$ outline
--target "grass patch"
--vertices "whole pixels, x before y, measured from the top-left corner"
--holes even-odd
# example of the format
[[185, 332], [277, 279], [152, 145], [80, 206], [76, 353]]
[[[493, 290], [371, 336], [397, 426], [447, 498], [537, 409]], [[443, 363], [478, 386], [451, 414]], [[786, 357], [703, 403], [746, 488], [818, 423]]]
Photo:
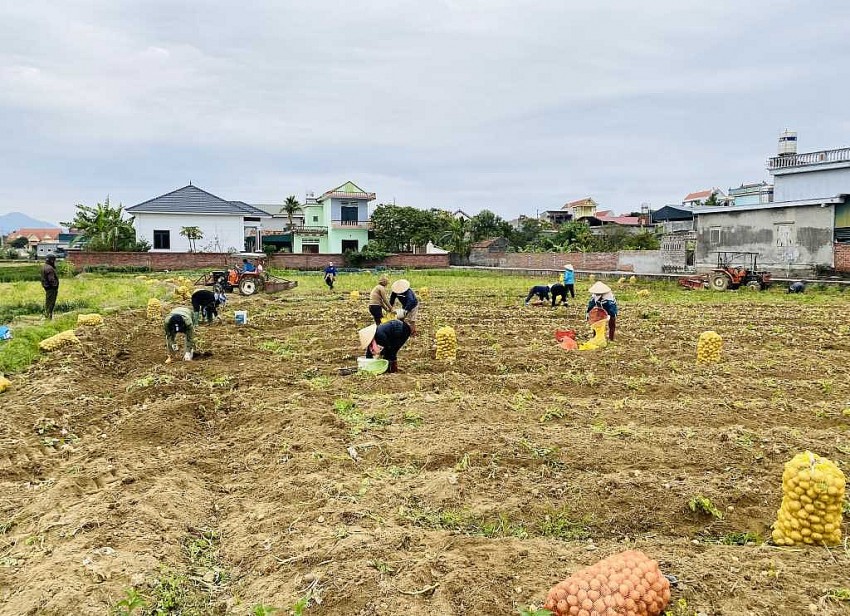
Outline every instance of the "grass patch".
[[[43, 302], [29, 301], [24, 303], [4, 305], [0, 305], [0, 324], [8, 324], [15, 318], [20, 316], [37, 315], [42, 315], [44, 307]], [[54, 310], [55, 314], [59, 314], [89, 308], [89, 304], [85, 301], [79, 300], [66, 300], [57, 303]]]
[[565, 507], [547, 513], [538, 524], [538, 535], [546, 537], [550, 537], [565, 541], [585, 540], [591, 537], [591, 520], [590, 516], [585, 516], [579, 519], [575, 519], [567, 508]]
[[14, 338], [0, 343], [0, 373], [11, 374], [20, 372], [39, 358], [42, 353], [37, 346], [39, 342], [62, 331], [73, 328], [76, 323], [76, 318], [70, 315], [66, 315], [40, 325], [12, 329]]
[[708, 497], [698, 495], [693, 497], [689, 500], [687, 505], [689, 510], [695, 513], [709, 515], [714, 518], [721, 519], [723, 518], [723, 514]]

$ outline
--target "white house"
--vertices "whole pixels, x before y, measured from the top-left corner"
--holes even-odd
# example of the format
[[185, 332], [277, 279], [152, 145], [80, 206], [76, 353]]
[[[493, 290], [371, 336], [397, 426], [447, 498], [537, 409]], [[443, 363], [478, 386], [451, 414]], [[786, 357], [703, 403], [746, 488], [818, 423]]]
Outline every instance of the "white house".
[[202, 238], [195, 241], [195, 250], [207, 252], [227, 252], [254, 249], [254, 246], [246, 246], [246, 237], [252, 242], [264, 223], [272, 218], [269, 213], [240, 201], [227, 201], [190, 184], [174, 191], [125, 209], [134, 217], [134, 225], [138, 239], [149, 242], [154, 252], [188, 252], [191, 247], [188, 239], [180, 234], [182, 228], [195, 226], [201, 230]]

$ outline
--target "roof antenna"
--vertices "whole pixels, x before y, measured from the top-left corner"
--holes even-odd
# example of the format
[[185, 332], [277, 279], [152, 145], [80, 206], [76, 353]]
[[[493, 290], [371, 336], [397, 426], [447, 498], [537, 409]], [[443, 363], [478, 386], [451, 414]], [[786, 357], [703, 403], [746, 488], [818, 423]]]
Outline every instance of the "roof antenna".
[[190, 178], [189, 182], [189, 186], [192, 186], [192, 181]]

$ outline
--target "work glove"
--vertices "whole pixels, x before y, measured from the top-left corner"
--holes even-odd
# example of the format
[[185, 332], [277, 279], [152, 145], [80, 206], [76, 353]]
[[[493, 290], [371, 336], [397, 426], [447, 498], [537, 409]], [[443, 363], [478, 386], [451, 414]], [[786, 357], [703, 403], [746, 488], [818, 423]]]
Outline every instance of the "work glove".
[[193, 352], [191, 351], [187, 351], [184, 355], [183, 360], [186, 361], [191, 361], [193, 357]]
[[407, 315], [407, 311], [401, 308], [400, 308], [396, 310], [396, 316], [398, 319], [402, 319]]

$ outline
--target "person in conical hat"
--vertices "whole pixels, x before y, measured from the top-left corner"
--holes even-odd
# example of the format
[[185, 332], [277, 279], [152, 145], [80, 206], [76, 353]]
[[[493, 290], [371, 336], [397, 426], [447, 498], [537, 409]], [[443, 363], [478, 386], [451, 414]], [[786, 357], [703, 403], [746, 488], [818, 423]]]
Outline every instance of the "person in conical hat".
[[[412, 328], [405, 321], [405, 316], [399, 315], [398, 318], [376, 326], [374, 324], [362, 329], [358, 333], [361, 348], [365, 350], [365, 356], [370, 359], [378, 354], [389, 362], [388, 373], [398, 373], [398, 353], [410, 337]], [[403, 310], [398, 308], [399, 313]]]
[[417, 332], [416, 327], [416, 322], [418, 315], [419, 302], [408, 280], [404, 279], [400, 279], [393, 282], [391, 286], [391, 294], [389, 300], [390, 307], [394, 306], [397, 299], [401, 306], [401, 313], [397, 312], [398, 318], [403, 318], [409, 326], [411, 331], [411, 335], [416, 336]]
[[610, 287], [602, 282], [597, 280], [590, 288], [589, 292], [591, 296], [587, 306], [587, 318], [589, 319], [591, 311], [595, 309], [602, 309], [608, 316], [608, 339], [613, 342], [616, 328], [616, 317], [618, 313], [618, 306], [616, 300]]
[[563, 283], [571, 297], [571, 298], [575, 299], [575, 292], [574, 288], [575, 282], [575, 275], [574, 268], [572, 264], [566, 264], [565, 267], [563, 277]]
[[388, 313], [392, 311], [389, 302], [389, 296], [386, 288], [390, 282], [386, 275], [381, 275], [377, 283], [370, 293], [368, 309], [375, 321], [376, 325], [380, 325], [385, 312]]

